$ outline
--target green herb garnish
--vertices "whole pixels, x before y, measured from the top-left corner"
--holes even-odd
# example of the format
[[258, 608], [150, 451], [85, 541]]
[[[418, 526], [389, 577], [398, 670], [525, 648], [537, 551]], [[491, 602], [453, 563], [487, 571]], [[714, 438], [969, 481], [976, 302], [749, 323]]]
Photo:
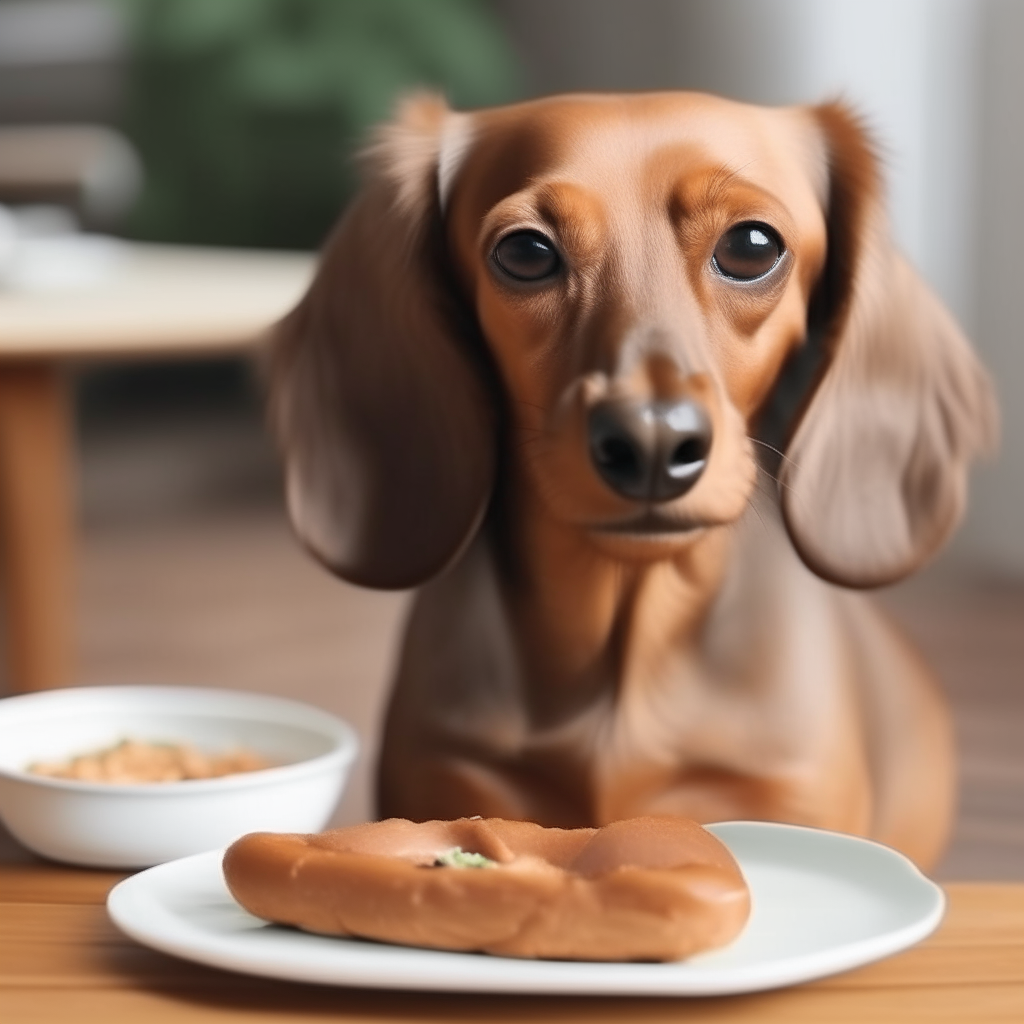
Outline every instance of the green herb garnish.
[[487, 868], [496, 866], [497, 862], [479, 853], [467, 852], [456, 846], [440, 854], [434, 862], [434, 867], [479, 868]]

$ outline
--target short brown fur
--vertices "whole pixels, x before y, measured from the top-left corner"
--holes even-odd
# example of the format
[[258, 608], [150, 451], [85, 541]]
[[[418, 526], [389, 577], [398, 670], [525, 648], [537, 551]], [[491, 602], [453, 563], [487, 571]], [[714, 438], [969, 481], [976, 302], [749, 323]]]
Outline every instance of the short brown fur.
[[[889, 242], [875, 157], [856, 120], [841, 107], [763, 109], [690, 93], [562, 97], [460, 115], [428, 96], [409, 101], [369, 154], [366, 185], [328, 244], [312, 290], [279, 330], [272, 354], [272, 413], [286, 455], [290, 512], [303, 542], [339, 575], [370, 586], [418, 586], [386, 726], [380, 769], [381, 813], [420, 820], [483, 814], [563, 827], [596, 826], [635, 815], [681, 814], [702, 821], [762, 817], [874, 836], [929, 866], [944, 848], [953, 808], [954, 758], [947, 708], [917, 655], [853, 588], [881, 585], [914, 571], [943, 543], [962, 513], [967, 463], [994, 440], [995, 407], [988, 382], [955, 324]], [[706, 408], [715, 437], [702, 477], [684, 496], [652, 506], [633, 503], [607, 487], [587, 456], [586, 415], [602, 399], [677, 401], [686, 397]], [[771, 275], [738, 286], [714, 271], [710, 254], [729, 226], [752, 219], [772, 225], [786, 249]], [[537, 229], [555, 241], [564, 264], [556, 280], [525, 288], [502, 277], [491, 256], [496, 241], [516, 229]], [[780, 461], [757, 431], [786, 447]]]

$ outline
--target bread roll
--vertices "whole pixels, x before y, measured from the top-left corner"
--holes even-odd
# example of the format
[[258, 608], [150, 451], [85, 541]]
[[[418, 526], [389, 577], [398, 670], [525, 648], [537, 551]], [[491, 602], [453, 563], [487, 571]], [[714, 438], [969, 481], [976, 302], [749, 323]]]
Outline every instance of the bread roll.
[[600, 829], [554, 829], [519, 821], [475, 818], [417, 823], [398, 818], [311, 835], [256, 833], [240, 838], [225, 852], [224, 873], [230, 891], [242, 906], [260, 918], [325, 935], [350, 936], [445, 950], [476, 951], [515, 957], [607, 961], [674, 961], [727, 943], [739, 933], [749, 916], [749, 892], [737, 864], [725, 846], [696, 823], [682, 818], [645, 817], [616, 822]]

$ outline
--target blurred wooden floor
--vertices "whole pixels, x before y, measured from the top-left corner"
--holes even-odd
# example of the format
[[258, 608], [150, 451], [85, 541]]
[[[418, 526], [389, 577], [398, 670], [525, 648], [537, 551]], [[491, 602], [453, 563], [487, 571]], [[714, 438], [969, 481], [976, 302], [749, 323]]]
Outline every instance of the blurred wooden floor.
[[[354, 822], [370, 814], [370, 777], [375, 737], [407, 596], [357, 590], [332, 579], [305, 556], [291, 538], [280, 505], [273, 457], [255, 419], [235, 416], [86, 434], [83, 446], [81, 587], [81, 684], [157, 682], [231, 687], [287, 695], [328, 708], [353, 722], [364, 739], [364, 753], [336, 820]], [[962, 757], [962, 800], [955, 842], [940, 872], [945, 879], [1023, 879], [1024, 870], [1024, 583], [964, 577], [941, 565], [881, 598], [917, 641], [942, 678], [954, 706]]]

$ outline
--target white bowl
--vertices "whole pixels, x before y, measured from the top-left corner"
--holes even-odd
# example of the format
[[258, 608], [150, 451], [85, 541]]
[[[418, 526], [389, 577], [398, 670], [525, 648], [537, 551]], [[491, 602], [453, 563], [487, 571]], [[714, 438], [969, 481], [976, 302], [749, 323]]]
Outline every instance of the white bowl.
[[[240, 692], [184, 687], [118, 686], [47, 691], [0, 700], [0, 817], [18, 840], [37, 853], [61, 861], [97, 867], [144, 867], [222, 846], [250, 831], [312, 832], [322, 830], [335, 807], [359, 746], [355, 733], [344, 721], [316, 708], [288, 700]], [[107, 784], [50, 778], [26, 771], [36, 761], [58, 761], [113, 745], [127, 738], [153, 742], [189, 743], [213, 753], [241, 746], [267, 758], [275, 767], [210, 779], [144, 784]]]

